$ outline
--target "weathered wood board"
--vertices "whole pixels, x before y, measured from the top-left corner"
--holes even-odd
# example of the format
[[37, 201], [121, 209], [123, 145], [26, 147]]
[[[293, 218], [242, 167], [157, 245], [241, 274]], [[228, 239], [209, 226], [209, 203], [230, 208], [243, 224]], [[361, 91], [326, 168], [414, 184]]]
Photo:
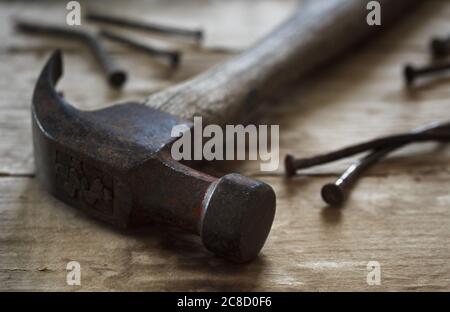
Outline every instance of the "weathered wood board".
[[[123, 8], [118, 0], [108, 5], [113, 13], [122, 11], [190, 26], [205, 26], [207, 33], [206, 49], [184, 46], [186, 56], [179, 71], [173, 72], [142, 54], [129, 51], [116, 45], [109, 45], [120, 64], [133, 74], [123, 93], [109, 90], [94, 61], [81, 47], [61, 41], [16, 36], [9, 23], [14, 15], [38, 17], [53, 12], [56, 20], [64, 10], [60, 2], [30, 3], [0, 3], [0, 69], [0, 290], [278, 290], [282, 291], [305, 290], [450, 290], [450, 148], [433, 144], [415, 145], [401, 151], [388, 160], [374, 167], [359, 183], [346, 206], [341, 210], [326, 208], [319, 197], [320, 188], [344, 170], [351, 160], [312, 169], [291, 180], [284, 178], [282, 167], [274, 173], [260, 173], [257, 162], [222, 163], [205, 169], [220, 175], [229, 171], [237, 171], [263, 180], [273, 186], [277, 194], [277, 213], [273, 229], [261, 256], [254, 262], [244, 266], [233, 265], [215, 257], [204, 250], [198, 238], [154, 225], [147, 229], [120, 231], [93, 220], [47, 195], [34, 179], [29, 105], [35, 79], [53, 47], [65, 46], [65, 75], [60, 85], [66, 97], [81, 108], [94, 109], [124, 99], [141, 99], [152, 92], [194, 75], [227, 58], [250, 44], [276, 24], [294, 7], [295, 1], [258, 1], [255, 9], [246, 1], [217, 2], [187, 1], [183, 10], [169, 2], [135, 0]], [[271, 109], [262, 122], [280, 125], [280, 156], [290, 152], [300, 156], [308, 156], [381, 135], [408, 130], [428, 122], [450, 119], [450, 80], [444, 76], [437, 80], [425, 81], [412, 92], [404, 88], [400, 70], [405, 62], [424, 64], [429, 61], [428, 44], [430, 37], [450, 33], [450, 1], [428, 1], [422, 7], [391, 31], [340, 62], [328, 70], [293, 88], [285, 99], [273, 102]], [[82, 286], [67, 286], [66, 281], [66, 264], [72, 260], [79, 261], [82, 271]], [[381, 266], [381, 286], [369, 286], [366, 281], [368, 261], [378, 261]], [[94, 7], [101, 1], [90, 1]]]

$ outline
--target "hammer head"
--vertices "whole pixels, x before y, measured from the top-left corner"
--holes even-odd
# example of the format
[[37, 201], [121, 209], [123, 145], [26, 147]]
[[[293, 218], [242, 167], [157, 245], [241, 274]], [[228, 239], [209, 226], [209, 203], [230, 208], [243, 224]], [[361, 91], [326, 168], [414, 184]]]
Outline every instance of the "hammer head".
[[49, 192], [69, 205], [80, 208], [99, 219], [121, 227], [144, 223], [151, 220], [177, 226], [200, 235], [206, 247], [218, 255], [237, 262], [246, 262], [256, 257], [263, 246], [270, 230], [275, 212], [275, 195], [271, 187], [262, 182], [244, 177], [238, 174], [229, 174], [219, 179], [200, 172], [175, 161], [170, 157], [170, 147], [176, 138], [171, 137], [171, 131], [174, 125], [184, 124], [191, 128], [191, 123], [139, 103], [126, 103], [95, 111], [80, 111], [65, 101], [54, 88], [62, 73], [62, 52], [56, 51], [45, 66], [38, 80], [33, 97], [32, 116], [34, 151], [37, 178]]

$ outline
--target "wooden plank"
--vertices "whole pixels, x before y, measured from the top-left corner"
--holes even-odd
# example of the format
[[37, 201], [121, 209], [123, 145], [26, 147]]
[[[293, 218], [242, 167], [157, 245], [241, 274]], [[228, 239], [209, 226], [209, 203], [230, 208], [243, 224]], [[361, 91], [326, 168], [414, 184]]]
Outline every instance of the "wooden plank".
[[[202, 290], [413, 290], [448, 290], [450, 285], [449, 245], [445, 243], [450, 237], [450, 217], [448, 187], [450, 180], [447, 174], [419, 175], [407, 175], [365, 178], [344, 210], [325, 208], [318, 197], [319, 187], [329, 179], [323, 178], [306, 178], [287, 183], [278, 178], [265, 178], [276, 190], [278, 201], [276, 220], [270, 236], [261, 256], [254, 262], [245, 266], [236, 266], [213, 256], [202, 247], [199, 238], [159, 227], [129, 231], [120, 231], [97, 222], [45, 194], [33, 179], [15, 178], [0, 178], [0, 243], [0, 290], [7, 290]], [[73, 259], [81, 264], [82, 279], [81, 286], [66, 286], [66, 264]], [[366, 282], [368, 261], [378, 261], [381, 266], [381, 286], [368, 286]]]

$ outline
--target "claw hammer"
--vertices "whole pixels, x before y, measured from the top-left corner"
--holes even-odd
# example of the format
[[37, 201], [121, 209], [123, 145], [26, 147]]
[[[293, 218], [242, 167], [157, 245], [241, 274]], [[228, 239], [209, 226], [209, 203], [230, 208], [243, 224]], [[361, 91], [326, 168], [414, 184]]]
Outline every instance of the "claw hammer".
[[177, 226], [200, 236], [205, 247], [217, 255], [235, 262], [248, 262], [258, 255], [269, 234], [275, 214], [276, 199], [273, 189], [265, 183], [234, 173], [217, 178], [193, 169], [172, 159], [169, 151], [174, 139], [170, 136], [173, 125], [184, 124], [191, 128], [193, 116], [202, 116], [205, 123], [226, 124], [252, 112], [264, 98], [282, 90], [291, 81], [304, 77], [383, 29], [407, 10], [416, 0], [380, 0], [382, 26], [369, 26], [366, 21], [368, 0], [328, 0], [324, 1], [310, 1], [285, 22], [247, 51], [187, 81], [150, 96], [140, 103], [132, 102], [118, 104], [96, 111], [81, 111], [70, 104], [56, 91], [55, 86], [62, 73], [62, 52], [55, 52], [44, 67], [36, 84], [32, 102], [32, 120], [34, 151], [37, 178], [50, 193], [67, 204], [81, 209], [101, 220], [120, 227], [129, 227], [148, 219]]

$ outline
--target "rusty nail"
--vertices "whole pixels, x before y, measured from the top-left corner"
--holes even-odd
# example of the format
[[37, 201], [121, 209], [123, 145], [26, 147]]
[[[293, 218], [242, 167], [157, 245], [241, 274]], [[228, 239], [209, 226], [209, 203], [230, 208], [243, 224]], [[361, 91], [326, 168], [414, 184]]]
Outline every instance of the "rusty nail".
[[355, 182], [361, 175], [364, 170], [385, 156], [389, 153], [397, 148], [396, 146], [387, 148], [375, 151], [371, 153], [359, 160], [353, 164], [333, 183], [329, 183], [323, 186], [321, 190], [321, 194], [322, 198], [328, 205], [333, 206], [341, 206], [348, 196], [351, 189]]
[[133, 48], [143, 51], [152, 56], [165, 58], [169, 60], [169, 62], [172, 67], [176, 67], [179, 65], [180, 57], [180, 52], [175, 50], [166, 50], [147, 45], [137, 41], [118, 34], [107, 30], [100, 30], [99, 35], [106, 38], [119, 43], [125, 44]]
[[405, 80], [406, 84], [409, 86], [413, 84], [415, 79], [421, 76], [426, 75], [432, 73], [438, 73], [450, 69], [450, 63], [446, 62], [448, 63], [433, 64], [425, 67], [419, 68], [417, 68], [409, 64], [404, 67], [403, 73]]
[[120, 69], [112, 59], [102, 44], [97, 39], [97, 38], [90, 33], [86, 31], [70, 29], [59, 26], [26, 21], [16, 21], [16, 29], [22, 32], [32, 34], [41, 34], [54, 36], [79, 41], [83, 43], [89, 47], [95, 57], [101, 65], [107, 76], [109, 84], [114, 88], [121, 88], [127, 80], [127, 74], [124, 70]]
[[203, 39], [203, 30], [194, 30], [162, 25], [154, 23], [143, 22], [135, 20], [113, 16], [105, 15], [97, 13], [91, 12], [86, 15], [86, 19], [91, 21], [117, 26], [125, 27], [133, 29], [141, 30], [173, 36], [193, 38], [197, 42], [201, 42]]
[[285, 169], [287, 177], [295, 175], [297, 170], [303, 169], [331, 162], [370, 150], [374, 150], [416, 142], [432, 141], [445, 142], [450, 141], [450, 133], [434, 132], [419, 132], [421, 133], [411, 132], [413, 133], [400, 134], [388, 136], [368, 141], [347, 147], [331, 152], [308, 158], [297, 158], [292, 155], [288, 154], [285, 159]]
[[[406, 144], [401, 144], [375, 150], [353, 164], [333, 183], [329, 183], [323, 186], [321, 191], [321, 195], [323, 199], [328, 205], [336, 207], [341, 206], [348, 197], [353, 185], [362, 174], [366, 170], [381, 159], [397, 149], [404, 146]], [[450, 128], [450, 123], [436, 123], [436, 122], [417, 129], [412, 132], [415, 133], [430, 133], [442, 131], [448, 131]]]

